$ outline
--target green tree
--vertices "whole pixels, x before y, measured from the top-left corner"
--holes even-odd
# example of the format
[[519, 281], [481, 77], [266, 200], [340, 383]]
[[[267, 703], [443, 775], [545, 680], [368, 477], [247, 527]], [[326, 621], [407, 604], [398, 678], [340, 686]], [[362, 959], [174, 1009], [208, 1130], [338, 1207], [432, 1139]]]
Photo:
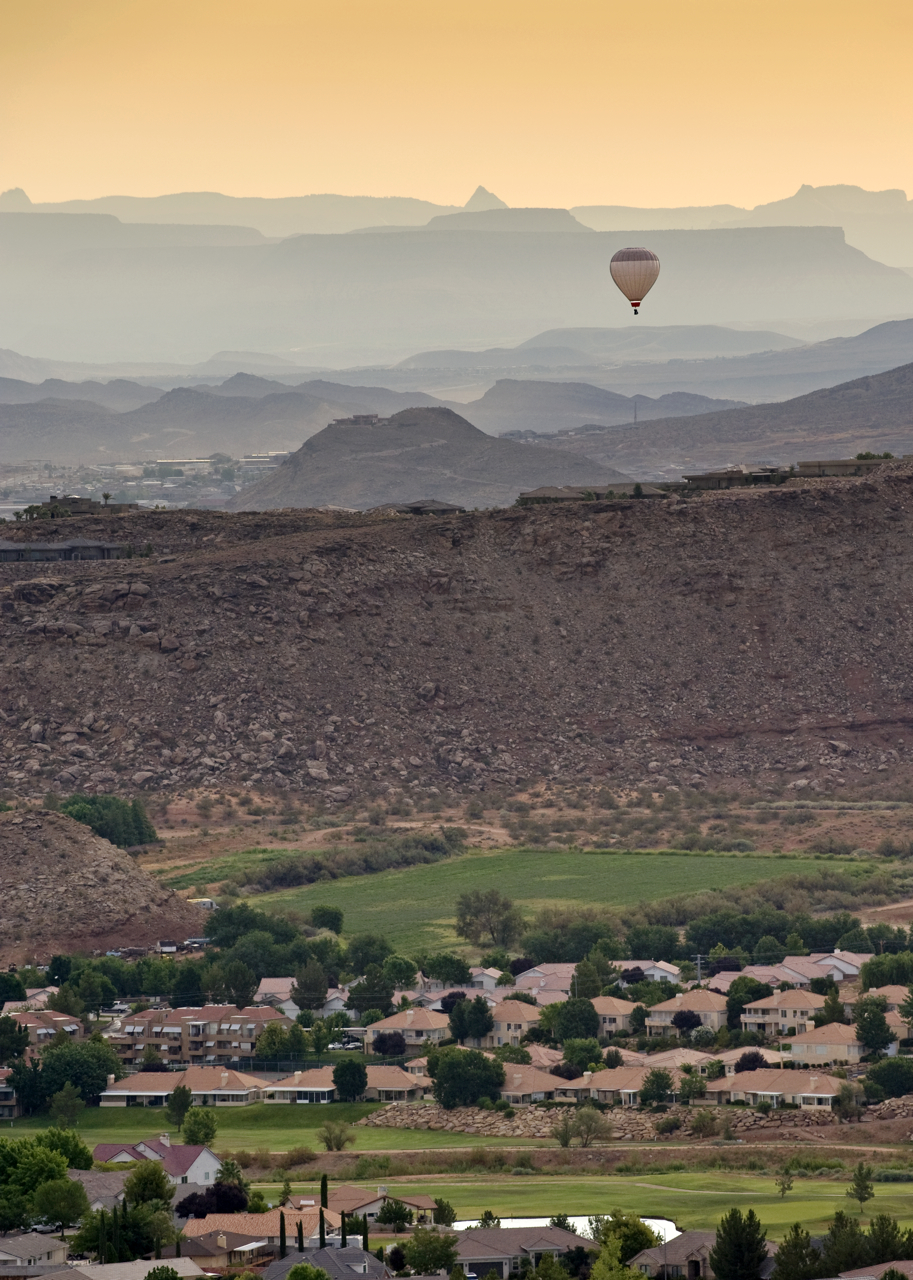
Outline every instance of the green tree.
[[320, 929], [326, 929], [338, 935], [342, 934], [344, 917], [342, 909], [327, 905], [316, 905], [311, 908], [311, 923], [313, 927]]
[[173, 1197], [175, 1188], [170, 1182], [160, 1162], [156, 1160], [146, 1160], [136, 1166], [127, 1177], [124, 1184], [124, 1194], [126, 1202], [133, 1207], [153, 1202], [169, 1202]]
[[887, 1000], [882, 996], [865, 996], [857, 1000], [854, 1010], [855, 1023], [857, 1037], [869, 1053], [881, 1054], [894, 1042], [895, 1036], [886, 1019]]
[[528, 1050], [518, 1045], [501, 1045], [492, 1050], [495, 1058], [502, 1063], [510, 1063], [518, 1065], [530, 1065], [532, 1061], [531, 1055]]
[[562, 1107], [552, 1128], [552, 1135], [558, 1143], [559, 1147], [566, 1149], [570, 1147], [576, 1134], [575, 1113], [570, 1107]]
[[741, 1026], [741, 1017], [746, 1006], [773, 994], [773, 989], [769, 984], [761, 982], [751, 976], [740, 976], [733, 981], [728, 990], [726, 1006], [728, 1027], [732, 1030], [739, 1030]]
[[420, 1275], [433, 1275], [443, 1270], [448, 1271], [456, 1264], [458, 1256], [457, 1241], [456, 1236], [417, 1226], [403, 1248], [406, 1262], [413, 1272]]
[[913, 985], [908, 985], [907, 990], [907, 997], [898, 1007], [898, 1011], [905, 1022], [908, 1026], [913, 1025]]
[[481, 1041], [494, 1030], [494, 1020], [491, 1010], [485, 997], [477, 994], [472, 1001], [460, 1002], [466, 1004], [465, 1019], [465, 1037]]
[[307, 1263], [297, 1263], [291, 1268], [287, 1274], [286, 1280], [330, 1280], [329, 1274], [324, 1270]]
[[673, 1092], [674, 1086], [673, 1078], [669, 1072], [661, 1068], [655, 1068], [650, 1070], [644, 1078], [639, 1093], [639, 1100], [642, 1106], [651, 1105], [665, 1102], [668, 1096]]
[[585, 1039], [598, 1037], [600, 1030], [599, 1017], [590, 999], [572, 998], [562, 1002], [557, 1002], [545, 1008], [542, 1015], [551, 1014], [545, 1020], [554, 1038], [562, 1044], [570, 1039]]
[[327, 1151], [343, 1151], [348, 1146], [355, 1143], [355, 1134], [351, 1127], [344, 1121], [327, 1120], [317, 1131], [317, 1139]]
[[639, 1278], [641, 1273], [626, 1266], [621, 1257], [622, 1248], [620, 1238], [610, 1235], [603, 1244], [590, 1272], [590, 1280], [634, 1280], [634, 1276]]
[[600, 996], [603, 984], [595, 965], [588, 960], [583, 960], [577, 964], [571, 986], [572, 993], [575, 997], [591, 1000]]
[[708, 1261], [717, 1280], [760, 1280], [761, 1269], [767, 1259], [766, 1238], [765, 1233], [754, 1211], [750, 1208], [744, 1216], [738, 1208], [734, 1208], [724, 1215], [717, 1229], [715, 1243], [709, 1254]]
[[245, 964], [239, 960], [233, 960], [221, 968], [221, 986], [229, 1002], [242, 1009], [250, 1005], [258, 986], [258, 980], [256, 974]]
[[609, 1142], [613, 1135], [612, 1123], [593, 1105], [584, 1104], [577, 1113], [574, 1119], [574, 1134], [582, 1148], [587, 1148], [598, 1142]]
[[472, 975], [469, 966], [464, 958], [450, 953], [439, 953], [435, 955], [416, 958], [419, 967], [426, 977], [439, 981], [447, 985], [470, 984]]
[[377, 1224], [391, 1226], [396, 1234], [412, 1223], [414, 1216], [413, 1210], [400, 1200], [393, 1198], [387, 1198], [377, 1214], [375, 1220]]
[[563, 1060], [577, 1070], [579, 1075], [592, 1066], [599, 1070], [601, 1063], [602, 1053], [598, 1040], [592, 1037], [581, 1039], [569, 1039], [564, 1042], [563, 1049]]
[[157, 838], [155, 830], [148, 818], [142, 801], [137, 798], [130, 803], [115, 796], [74, 794], [61, 805], [61, 812], [88, 826], [98, 835], [121, 847], [128, 847], [152, 842]]
[[179, 1272], [172, 1267], [165, 1265], [150, 1269], [146, 1274], [145, 1280], [179, 1280]]
[[385, 979], [393, 985], [394, 989], [406, 990], [414, 987], [417, 977], [417, 967], [414, 962], [405, 957], [397, 955], [390, 955], [383, 961], [382, 970]]
[[793, 1189], [793, 1175], [787, 1166], [775, 1177], [775, 1184], [781, 1199], [785, 1197], [787, 1193]]
[[64, 1155], [27, 1139], [16, 1141], [0, 1140], [0, 1167], [4, 1189], [8, 1187], [29, 1198], [43, 1182], [65, 1179], [68, 1165]]
[[177, 1085], [166, 1099], [166, 1116], [169, 1122], [180, 1133], [186, 1118], [192, 1106], [192, 1091], [184, 1085]]
[[433, 1220], [436, 1225], [452, 1226], [457, 1218], [457, 1213], [453, 1205], [449, 1202], [440, 1198], [435, 1198], [435, 1208], [433, 1212]]
[[0, 1189], [0, 1235], [24, 1229], [30, 1225], [32, 1220], [32, 1210], [28, 1199], [22, 1193], [9, 1186]]
[[263, 1062], [275, 1061], [288, 1055], [288, 1033], [280, 1021], [275, 1021], [267, 1024], [256, 1041], [255, 1052], [256, 1058]]
[[810, 1236], [800, 1223], [796, 1223], [790, 1229], [779, 1246], [775, 1259], [771, 1280], [811, 1280], [817, 1273], [820, 1255], [812, 1245]]
[[483, 1096], [496, 1100], [505, 1079], [505, 1072], [501, 1064], [474, 1050], [460, 1050], [452, 1048], [443, 1050], [437, 1055], [433, 1088], [433, 1096], [446, 1110], [459, 1106], [475, 1106]]
[[290, 997], [300, 1010], [308, 1009], [314, 1011], [322, 1009], [325, 1003], [329, 984], [326, 972], [315, 957], [310, 957], [303, 968], [299, 970]]
[[199, 1106], [193, 1106], [187, 1114], [183, 1126], [183, 1137], [186, 1144], [211, 1147], [216, 1137], [218, 1125], [217, 1116], [214, 1108]]
[[26, 989], [18, 975], [12, 972], [0, 972], [0, 1006], [8, 1002], [25, 1001], [26, 997]]
[[487, 1209], [482, 1212], [477, 1227], [483, 1229], [501, 1228], [501, 1221], [499, 1217], [495, 1215], [493, 1211]]
[[340, 1101], [355, 1101], [367, 1091], [368, 1080], [366, 1067], [360, 1062], [348, 1059], [336, 1063], [333, 1070], [333, 1083]]
[[823, 1007], [812, 1016], [816, 1027], [833, 1024], [846, 1024], [848, 1020], [846, 1016], [844, 1004], [838, 988], [834, 985], [827, 993]]
[[56, 1125], [64, 1129], [68, 1128], [76, 1122], [84, 1109], [85, 1104], [77, 1088], [68, 1081], [51, 1099], [50, 1108], [50, 1115]]
[[9, 1015], [5, 1015], [0, 1018], [0, 1065], [7, 1065], [22, 1057], [29, 1045], [29, 1035], [28, 1028], [21, 1025]]
[[92, 1106], [107, 1088], [108, 1076], [113, 1075], [115, 1079], [123, 1078], [124, 1070], [112, 1047], [106, 1041], [93, 1039], [79, 1042], [69, 1041], [60, 1044], [53, 1042], [42, 1054], [42, 1083], [47, 1097], [53, 1097], [69, 1082], [77, 1088], [84, 1102]]
[[348, 945], [347, 960], [349, 969], [357, 975], [364, 975], [370, 965], [381, 968], [387, 957], [393, 953], [393, 948], [383, 935], [363, 933], [352, 937]]
[[365, 968], [363, 980], [349, 987], [349, 996], [346, 1002], [347, 1008], [362, 1012], [368, 1009], [381, 1009], [387, 1015], [392, 1007], [393, 985], [384, 975], [383, 970], [380, 965], [370, 964]]
[[873, 1169], [860, 1160], [854, 1168], [852, 1182], [846, 1193], [848, 1197], [856, 1200], [859, 1204], [861, 1214], [865, 1203], [874, 1197], [873, 1174]]
[[705, 1078], [693, 1073], [681, 1077], [678, 1091], [679, 1097], [682, 1102], [689, 1104], [706, 1096], [707, 1091]]
[[788, 953], [786, 947], [774, 936], [767, 934], [760, 939], [754, 948], [752, 957], [755, 964], [760, 965], [780, 965]]
[[485, 890], [472, 890], [459, 896], [456, 906], [456, 933], [478, 945], [485, 943], [508, 949], [517, 941], [525, 928], [525, 923], [522, 914], [512, 901], [495, 889]]
[[884, 1091], [885, 1097], [900, 1097], [913, 1092], [913, 1059], [897, 1056], [885, 1058], [869, 1066], [867, 1071], [866, 1080], [878, 1085]]
[[90, 1207], [86, 1193], [82, 1183], [64, 1178], [46, 1182], [39, 1186], [32, 1195], [32, 1210], [35, 1216], [60, 1229], [62, 1239], [65, 1228], [71, 1227], [89, 1212]]
[[93, 1164], [92, 1153], [84, 1141], [75, 1132], [56, 1127], [50, 1127], [35, 1134], [32, 1140], [35, 1146], [44, 1148], [63, 1156], [69, 1169], [91, 1170]]

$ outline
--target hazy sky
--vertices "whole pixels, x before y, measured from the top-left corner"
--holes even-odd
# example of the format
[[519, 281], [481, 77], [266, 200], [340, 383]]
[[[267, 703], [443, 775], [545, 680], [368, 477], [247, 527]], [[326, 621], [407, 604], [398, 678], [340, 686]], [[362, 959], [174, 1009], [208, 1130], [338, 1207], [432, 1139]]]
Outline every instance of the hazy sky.
[[747, 206], [791, 194], [802, 182], [913, 188], [910, 0], [4, 0], [0, 10], [0, 189], [20, 185], [36, 200], [193, 190], [272, 196], [325, 192], [419, 196], [445, 203], [463, 203], [480, 182], [514, 205], [734, 203]]

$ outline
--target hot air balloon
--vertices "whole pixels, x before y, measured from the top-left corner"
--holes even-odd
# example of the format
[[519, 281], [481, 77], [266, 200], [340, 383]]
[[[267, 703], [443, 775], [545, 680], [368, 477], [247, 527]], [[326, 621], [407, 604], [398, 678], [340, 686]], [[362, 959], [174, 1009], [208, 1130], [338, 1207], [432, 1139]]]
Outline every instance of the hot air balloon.
[[611, 260], [610, 269], [613, 280], [622, 293], [629, 299], [636, 316], [643, 299], [657, 280], [660, 270], [660, 263], [656, 254], [644, 247], [631, 247], [622, 249], [615, 253]]

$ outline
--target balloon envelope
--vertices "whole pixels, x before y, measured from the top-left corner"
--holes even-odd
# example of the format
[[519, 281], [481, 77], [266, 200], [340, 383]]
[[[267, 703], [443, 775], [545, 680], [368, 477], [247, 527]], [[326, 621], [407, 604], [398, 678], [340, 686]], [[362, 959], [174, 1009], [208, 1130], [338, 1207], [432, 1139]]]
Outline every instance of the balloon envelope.
[[656, 254], [644, 247], [630, 247], [622, 249], [615, 253], [611, 260], [610, 269], [613, 281], [634, 307], [638, 307], [659, 276], [660, 264]]

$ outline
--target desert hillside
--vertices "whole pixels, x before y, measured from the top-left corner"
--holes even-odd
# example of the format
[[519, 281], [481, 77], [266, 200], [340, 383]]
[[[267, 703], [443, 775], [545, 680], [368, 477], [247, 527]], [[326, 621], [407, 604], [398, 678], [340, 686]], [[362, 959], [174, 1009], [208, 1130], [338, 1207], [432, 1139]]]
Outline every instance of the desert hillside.
[[131, 856], [65, 815], [41, 809], [0, 813], [0, 873], [4, 889], [0, 898], [0, 958], [4, 963], [32, 959], [45, 963], [56, 952], [102, 951], [117, 946], [148, 946], [162, 938], [198, 936], [204, 931], [204, 913], [189, 904], [138, 867]]
[[[709, 787], [735, 781], [836, 792], [848, 781], [889, 782], [907, 777], [913, 715], [913, 615], [906, 585], [913, 570], [913, 466], [891, 463], [877, 478], [700, 497], [496, 510], [449, 518], [279, 513], [157, 512], [53, 522], [41, 534], [117, 538], [151, 550], [150, 556], [111, 563], [0, 564], [4, 657], [0, 758], [8, 791], [39, 798], [48, 790], [230, 787], [249, 780], [338, 799], [400, 784], [441, 790], [496, 787], [508, 779], [547, 777], [607, 779], [616, 787], [657, 779]], [[8, 536], [25, 542], [31, 532], [16, 526]]]

